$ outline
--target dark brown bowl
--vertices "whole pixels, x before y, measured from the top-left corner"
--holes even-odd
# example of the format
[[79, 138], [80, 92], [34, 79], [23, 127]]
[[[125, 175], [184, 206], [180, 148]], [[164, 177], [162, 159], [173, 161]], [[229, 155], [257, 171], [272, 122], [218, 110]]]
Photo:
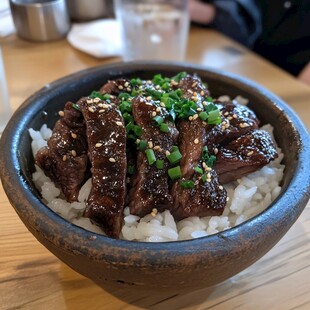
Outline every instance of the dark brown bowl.
[[[199, 288], [214, 285], [236, 274], [254, 263], [273, 247], [288, 230], [300, 215], [309, 199], [310, 174], [306, 169], [309, 165], [310, 144], [307, 130], [293, 111], [281, 100], [263, 88], [238, 76], [190, 65], [171, 64], [155, 62], [151, 63], [122, 63], [88, 69], [61, 79], [46, 86], [24, 102], [11, 119], [3, 134], [0, 144], [0, 171], [4, 189], [11, 203], [19, 216], [31, 233], [45, 246], [60, 259], [75, 270], [101, 285], [122, 284], [150, 288]], [[43, 204], [31, 178], [35, 166], [31, 151], [28, 128], [39, 129], [43, 122], [52, 127], [58, 117], [57, 112], [62, 109], [67, 100], [74, 101], [96, 89], [109, 79], [121, 77], [134, 77], [149, 78], [158, 72], [169, 77], [181, 71], [198, 74], [208, 84], [213, 96], [225, 94], [232, 96], [240, 95], [250, 100], [250, 106], [264, 123], [269, 123], [274, 126], [276, 138], [284, 153], [286, 166], [282, 191], [278, 199], [262, 213], [236, 227], [217, 234], [193, 240], [162, 243], [150, 243], [116, 240], [87, 231], [68, 222], [53, 212]]]

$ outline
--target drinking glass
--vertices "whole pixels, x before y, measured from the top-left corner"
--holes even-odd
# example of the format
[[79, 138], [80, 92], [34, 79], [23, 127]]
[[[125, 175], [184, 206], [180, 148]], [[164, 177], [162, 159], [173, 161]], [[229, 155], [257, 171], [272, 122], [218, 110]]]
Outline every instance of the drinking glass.
[[136, 60], [163, 60], [182, 61], [185, 57], [189, 27], [188, 0], [173, 0], [169, 1], [159, 0], [114, 0], [115, 12], [121, 28], [123, 48], [123, 58], [125, 61]]
[[0, 46], [0, 137], [11, 115], [11, 108], [10, 106], [8, 94], [6, 80], [4, 67], [2, 57], [2, 51]]

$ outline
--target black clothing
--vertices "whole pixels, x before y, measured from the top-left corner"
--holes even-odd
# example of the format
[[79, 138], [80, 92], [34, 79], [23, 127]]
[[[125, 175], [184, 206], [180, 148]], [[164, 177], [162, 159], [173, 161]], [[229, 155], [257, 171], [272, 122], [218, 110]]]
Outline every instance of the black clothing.
[[257, 0], [260, 8], [262, 19], [263, 31], [254, 45], [253, 50], [294, 75], [298, 75], [303, 68], [310, 60], [310, 0], [293, 0], [289, 1], [273, 0]]
[[256, 4], [255, 0], [203, 0], [203, 2], [213, 4], [216, 9], [216, 15], [210, 27], [216, 29], [221, 32], [237, 41], [242, 44], [252, 49], [254, 43], [258, 37], [261, 32], [261, 21], [259, 11]]

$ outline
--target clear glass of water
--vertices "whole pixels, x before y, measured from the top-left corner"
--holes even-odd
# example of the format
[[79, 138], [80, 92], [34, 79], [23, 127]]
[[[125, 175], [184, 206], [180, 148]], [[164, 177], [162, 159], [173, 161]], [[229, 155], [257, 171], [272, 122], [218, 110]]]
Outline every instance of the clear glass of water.
[[189, 25], [188, 4], [188, 0], [173, 0], [169, 1], [159, 0], [114, 0], [114, 6], [116, 15], [121, 27], [123, 50], [123, 58], [125, 61], [138, 60], [159, 60], [182, 61], [184, 60], [186, 52]]
[[11, 107], [10, 106], [7, 87], [5, 73], [4, 66], [2, 58], [2, 54], [1, 47], [0, 48], [0, 137], [12, 113]]

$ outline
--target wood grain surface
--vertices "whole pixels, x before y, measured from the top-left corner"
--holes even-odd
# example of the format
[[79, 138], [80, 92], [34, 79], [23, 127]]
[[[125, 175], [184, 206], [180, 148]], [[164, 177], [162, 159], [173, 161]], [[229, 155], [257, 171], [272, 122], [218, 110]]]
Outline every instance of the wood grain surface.
[[[280, 242], [265, 256], [249, 268], [230, 279], [214, 287], [197, 291], [170, 293], [147, 292], [135, 289], [104, 290], [66, 266], [41, 245], [27, 230], [9, 203], [0, 185], [0, 309], [170, 309], [277, 309], [281, 310], [294, 309], [310, 309], [310, 216], [309, 203], [298, 220]], [[244, 48], [218, 33], [207, 29], [191, 28], [186, 61], [235, 73], [248, 78], [262, 85], [286, 101], [298, 114], [309, 129], [310, 123], [310, 87], [302, 84], [286, 73]], [[96, 65], [118, 61], [120, 58], [96, 59], [73, 48], [64, 40], [49, 43], [39, 44], [22, 41], [14, 35], [0, 40], [3, 54], [11, 105], [15, 109], [29, 96], [46, 84], [65, 75]]]

